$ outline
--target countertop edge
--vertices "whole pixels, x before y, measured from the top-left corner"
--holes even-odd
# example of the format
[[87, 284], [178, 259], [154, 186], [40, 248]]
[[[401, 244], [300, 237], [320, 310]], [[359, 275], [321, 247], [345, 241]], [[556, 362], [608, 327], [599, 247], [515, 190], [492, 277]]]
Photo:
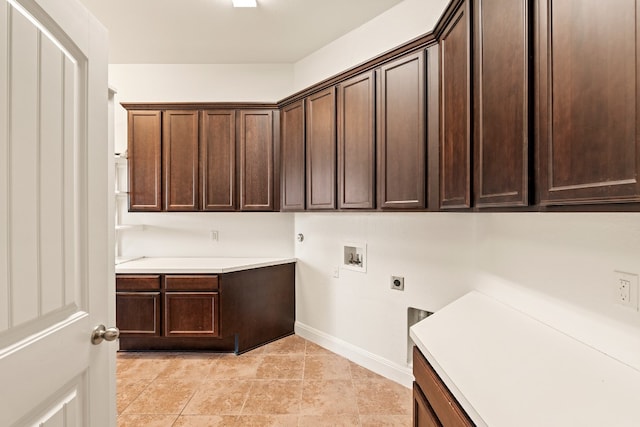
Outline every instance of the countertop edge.
[[[247, 258], [247, 262], [243, 263], [241, 258], [196, 258], [182, 257], [152, 258], [141, 258], [115, 265], [115, 274], [221, 274], [287, 264], [296, 263], [297, 258]], [[229, 266], [208, 267], [196, 266], [198, 267], [178, 265], [185, 259], [194, 260], [192, 259], [208, 260], [233, 260], [233, 262], [228, 262]], [[170, 265], [172, 261], [176, 263], [167, 267], [159, 267], [155, 265], [144, 266], [145, 262], [153, 262], [154, 259], [164, 259]]]

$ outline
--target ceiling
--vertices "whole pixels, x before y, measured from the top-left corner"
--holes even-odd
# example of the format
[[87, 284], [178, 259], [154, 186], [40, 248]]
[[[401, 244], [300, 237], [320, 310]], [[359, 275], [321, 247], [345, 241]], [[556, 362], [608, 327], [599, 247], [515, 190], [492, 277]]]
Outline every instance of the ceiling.
[[403, 0], [258, 0], [258, 8], [233, 8], [230, 0], [79, 0], [109, 29], [109, 63], [115, 64], [132, 63], [236, 64], [241, 63], [293, 63], [377, 16]]

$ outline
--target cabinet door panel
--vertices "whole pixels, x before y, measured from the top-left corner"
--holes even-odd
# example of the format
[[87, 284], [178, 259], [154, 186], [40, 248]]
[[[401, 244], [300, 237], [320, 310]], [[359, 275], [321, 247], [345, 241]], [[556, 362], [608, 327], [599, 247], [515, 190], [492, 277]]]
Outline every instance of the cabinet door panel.
[[268, 211], [274, 209], [273, 179], [274, 175], [273, 167], [274, 163], [273, 148], [273, 112], [269, 110], [258, 110], [254, 111], [240, 111], [240, 209], [246, 211]]
[[116, 292], [116, 325], [119, 329], [122, 336], [160, 336], [160, 292]]
[[424, 395], [417, 384], [414, 381], [413, 388], [413, 427], [442, 427], [442, 424], [440, 423]]
[[202, 191], [202, 197], [203, 211], [232, 211], [236, 209], [235, 189], [236, 185], [235, 171], [236, 145], [236, 123], [234, 110], [203, 110], [201, 136]]
[[640, 8], [636, 0], [622, 0], [614, 2], [580, 1], [553, 2], [542, 0], [538, 2], [538, 62], [536, 66], [539, 107], [538, 121], [540, 205], [610, 202], [639, 200], [640, 192], [640, 155], [639, 114], [640, 86], [638, 82], [640, 54], [639, 49], [640, 32], [638, 27]]
[[199, 139], [198, 132], [198, 111], [173, 111], [169, 110], [163, 113], [163, 148], [165, 208], [168, 211], [195, 211], [199, 209], [198, 185], [199, 163], [198, 143]]
[[194, 337], [201, 336], [218, 336], [219, 332], [218, 321], [219, 297], [217, 292], [166, 292], [165, 297], [164, 336], [181, 336], [185, 337], [190, 336]]
[[475, 37], [474, 63], [475, 101], [474, 121], [475, 127], [475, 204], [480, 207], [503, 206], [524, 206], [528, 205], [529, 113], [529, 46], [529, 25], [528, 0], [479, 0], [474, 3]]
[[335, 91], [333, 87], [307, 97], [306, 102], [306, 144], [307, 210], [336, 209], [336, 142], [335, 111]]
[[374, 123], [375, 81], [373, 71], [350, 79], [338, 85], [338, 207], [342, 209], [351, 208], [374, 208], [375, 156], [375, 130]]
[[304, 101], [302, 100], [283, 108], [281, 112], [281, 152], [282, 158], [281, 167], [282, 191], [281, 189], [282, 199], [281, 211], [301, 211], [305, 209], [305, 121]]
[[201, 144], [202, 184], [202, 206], [204, 211], [232, 211], [236, 209], [235, 193], [236, 181], [236, 114], [234, 110], [207, 110], [202, 112], [202, 131], [200, 132]]
[[162, 211], [161, 152], [161, 131], [162, 117], [160, 111], [145, 111], [129, 110], [128, 115], [128, 141], [129, 211]]
[[455, 208], [467, 208], [471, 206], [471, 170], [470, 87], [470, 44], [468, 2], [464, 1], [444, 31], [440, 42], [441, 68], [441, 130], [440, 205], [442, 209]]
[[425, 208], [426, 166], [425, 99], [424, 52], [418, 52], [383, 65], [379, 71], [378, 122], [378, 196], [380, 209], [398, 208]]

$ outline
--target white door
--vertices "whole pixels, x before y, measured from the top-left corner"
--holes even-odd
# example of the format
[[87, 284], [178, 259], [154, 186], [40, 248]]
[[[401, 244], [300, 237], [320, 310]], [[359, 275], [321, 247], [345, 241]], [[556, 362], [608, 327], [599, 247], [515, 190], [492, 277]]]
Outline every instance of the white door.
[[92, 328], [98, 324], [113, 325], [113, 270], [112, 203], [108, 195], [110, 150], [107, 137], [107, 31], [75, 0], [0, 0], [0, 426], [42, 425], [47, 426], [115, 426], [115, 343], [90, 344]]

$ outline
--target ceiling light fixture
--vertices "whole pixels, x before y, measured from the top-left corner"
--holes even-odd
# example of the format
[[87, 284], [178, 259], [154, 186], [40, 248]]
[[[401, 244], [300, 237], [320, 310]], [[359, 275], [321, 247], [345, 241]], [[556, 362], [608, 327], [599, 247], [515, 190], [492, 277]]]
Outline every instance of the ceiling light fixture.
[[237, 8], [244, 7], [257, 7], [257, 5], [256, 0], [232, 0], [233, 4], [233, 6]]

